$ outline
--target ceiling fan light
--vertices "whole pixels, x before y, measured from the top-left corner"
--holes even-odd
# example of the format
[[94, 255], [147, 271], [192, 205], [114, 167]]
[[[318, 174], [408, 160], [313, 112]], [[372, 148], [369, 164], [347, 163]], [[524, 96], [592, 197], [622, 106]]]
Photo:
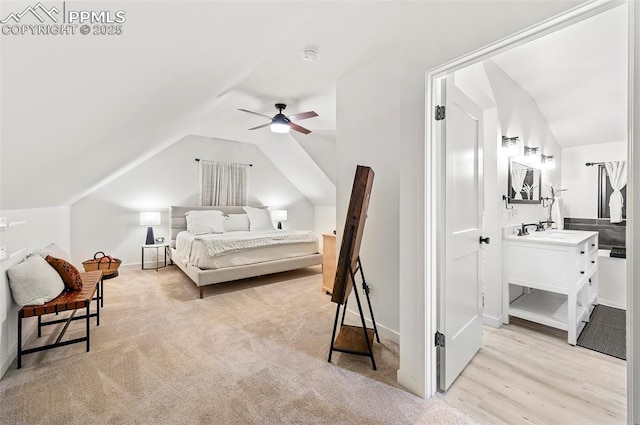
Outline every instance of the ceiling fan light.
[[290, 125], [284, 117], [279, 114], [273, 118], [273, 119], [270, 127], [272, 132], [279, 133], [288, 133], [290, 130]]
[[288, 124], [284, 123], [272, 123], [270, 128], [272, 132], [279, 133], [287, 133], [290, 131], [290, 127]]

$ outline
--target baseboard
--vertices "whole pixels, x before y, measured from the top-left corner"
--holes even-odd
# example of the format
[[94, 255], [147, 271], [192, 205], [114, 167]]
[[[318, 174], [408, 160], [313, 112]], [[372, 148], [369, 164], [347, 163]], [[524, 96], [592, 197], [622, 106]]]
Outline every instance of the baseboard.
[[[130, 263], [128, 264], [121, 264], [118, 270], [142, 270], [141, 263]], [[150, 262], [145, 262], [144, 270], [150, 270], [155, 271], [156, 265], [155, 260]], [[164, 268], [164, 261], [160, 260], [159, 269]], [[169, 257], [167, 259], [167, 266], [171, 265]]]
[[[380, 338], [386, 339], [398, 344], [399, 344], [399, 333], [390, 329], [379, 323], [376, 323]], [[347, 310], [346, 319], [351, 323], [355, 323], [360, 324], [360, 318], [359, 314], [350, 310]], [[373, 324], [371, 320], [365, 317], [365, 322], [367, 326], [372, 328]]]
[[17, 355], [17, 343], [10, 347], [9, 349], [2, 361], [0, 372], [0, 376], [3, 377], [15, 359], [16, 359]]
[[[0, 379], [2, 379], [7, 371], [11, 366], [13, 362], [17, 357], [17, 341], [8, 351], [2, 361], [0, 372]], [[28, 341], [32, 333], [36, 331], [37, 323], [35, 320], [30, 320], [32, 323], [26, 326], [24, 335], [23, 337], [23, 341]]]
[[626, 310], [626, 305], [622, 305], [618, 303], [598, 297], [598, 304], [604, 305], [606, 306], [624, 310]]
[[426, 398], [425, 389], [416, 378], [405, 373], [400, 369], [397, 372], [397, 382], [402, 386], [414, 394], [424, 399]]
[[504, 323], [502, 316], [496, 317], [487, 315], [483, 315], [483, 324], [497, 328], [501, 327]]

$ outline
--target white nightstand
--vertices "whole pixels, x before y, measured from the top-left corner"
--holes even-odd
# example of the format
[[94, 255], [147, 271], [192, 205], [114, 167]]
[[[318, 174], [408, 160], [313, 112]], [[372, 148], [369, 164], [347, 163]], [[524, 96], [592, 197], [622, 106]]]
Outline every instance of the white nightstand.
[[[148, 270], [144, 268], [145, 262], [145, 249], [156, 249], [156, 267], [153, 269], [157, 271], [160, 268], [167, 266], [167, 253], [169, 249], [169, 244], [165, 243], [161, 243], [157, 244], [142, 244], [142, 261], [141, 268], [144, 270]], [[159, 253], [162, 247], [164, 254], [164, 262], [163, 266], [160, 266], [159, 263], [160, 254]], [[152, 269], [151, 267], [147, 269]]]

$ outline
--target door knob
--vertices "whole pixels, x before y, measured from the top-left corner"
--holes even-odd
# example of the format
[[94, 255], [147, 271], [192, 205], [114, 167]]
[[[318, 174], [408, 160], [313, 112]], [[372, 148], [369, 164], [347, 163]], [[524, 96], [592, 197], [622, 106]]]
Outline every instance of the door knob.
[[485, 244], [489, 244], [490, 242], [490, 238], [488, 237], [484, 237], [480, 236], [479, 241], [480, 244], [485, 243]]

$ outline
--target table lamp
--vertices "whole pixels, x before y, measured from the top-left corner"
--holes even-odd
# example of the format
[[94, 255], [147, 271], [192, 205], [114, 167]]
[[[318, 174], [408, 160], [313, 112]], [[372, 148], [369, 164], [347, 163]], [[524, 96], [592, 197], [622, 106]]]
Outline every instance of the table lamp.
[[277, 229], [282, 229], [282, 225], [281, 222], [287, 220], [287, 210], [274, 210], [271, 212], [272, 220], [274, 221], [278, 221]]
[[140, 225], [144, 225], [148, 226], [146, 240], [145, 245], [151, 245], [155, 244], [155, 240], [152, 226], [161, 224], [161, 212], [140, 212]]

